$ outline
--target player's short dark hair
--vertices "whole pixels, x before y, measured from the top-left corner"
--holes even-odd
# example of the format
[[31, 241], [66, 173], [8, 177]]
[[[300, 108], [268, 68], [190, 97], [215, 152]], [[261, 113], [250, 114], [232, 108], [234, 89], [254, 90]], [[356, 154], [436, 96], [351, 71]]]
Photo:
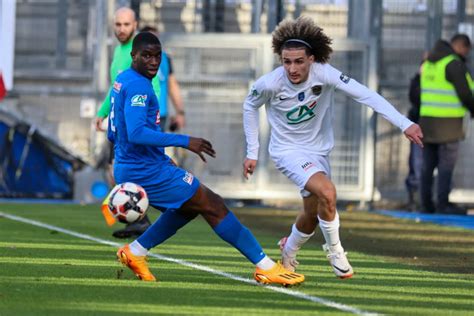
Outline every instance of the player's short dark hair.
[[148, 25], [145, 26], [140, 29], [140, 32], [147, 32], [156, 33], [154, 34], [158, 33], [158, 31], [156, 27]]
[[471, 42], [468, 35], [460, 33], [457, 33], [452, 37], [450, 42], [452, 43], [459, 42], [465, 47], [471, 47]]
[[323, 31], [323, 29], [316, 25], [314, 21], [310, 17], [301, 16], [295, 20], [287, 19], [281, 22], [277, 27], [272, 34], [272, 41], [273, 51], [281, 57], [282, 49], [300, 48], [304, 48], [308, 56], [309, 55], [313, 55], [316, 62], [325, 63], [329, 60], [332, 50], [331, 46], [332, 41]]
[[156, 35], [150, 32], [141, 32], [137, 34], [133, 40], [132, 47], [132, 51], [134, 52], [142, 48], [147, 45], [157, 45], [161, 46], [161, 43]]

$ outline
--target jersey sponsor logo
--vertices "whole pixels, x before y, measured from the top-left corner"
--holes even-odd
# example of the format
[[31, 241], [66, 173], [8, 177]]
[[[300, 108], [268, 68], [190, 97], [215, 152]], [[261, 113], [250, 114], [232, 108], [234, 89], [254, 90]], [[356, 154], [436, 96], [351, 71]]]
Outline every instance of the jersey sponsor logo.
[[346, 84], [350, 81], [351, 78], [343, 73], [341, 73], [340, 78], [341, 81]]
[[314, 95], [319, 96], [321, 94], [322, 90], [322, 85], [316, 85], [311, 88], [311, 89]]
[[113, 85], [113, 90], [118, 93], [120, 92], [122, 85], [122, 83], [120, 83], [116, 81], [115, 81]]
[[299, 106], [287, 112], [286, 116], [288, 121], [286, 122], [289, 124], [298, 124], [306, 121], [311, 119], [315, 117], [314, 110], [317, 104], [317, 101], [313, 101], [312, 104]]
[[306, 171], [313, 167], [315, 165], [311, 162], [305, 162], [305, 163], [301, 165], [302, 169], [305, 171]]
[[192, 174], [186, 171], [185, 175], [182, 180], [190, 185], [192, 185], [194, 177]]
[[305, 95], [304, 90], [302, 93], [301, 91], [298, 95], [298, 99], [299, 101], [303, 101], [305, 97]]
[[131, 106], [137, 106], [144, 107], [147, 99], [147, 95], [134, 95], [131, 99]]

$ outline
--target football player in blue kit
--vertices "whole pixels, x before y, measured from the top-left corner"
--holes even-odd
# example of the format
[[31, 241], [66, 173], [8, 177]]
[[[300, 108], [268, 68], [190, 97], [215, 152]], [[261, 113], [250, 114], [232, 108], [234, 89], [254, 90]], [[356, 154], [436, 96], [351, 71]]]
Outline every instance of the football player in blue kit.
[[111, 94], [111, 111], [109, 117], [108, 139], [114, 144], [115, 157], [114, 174], [117, 183], [132, 182], [141, 185], [147, 193], [152, 206], [162, 211], [161, 216], [137, 239], [131, 243], [120, 248], [117, 253], [118, 259], [135, 273], [139, 279], [146, 281], [156, 281], [148, 267], [146, 257], [150, 249], [162, 243], [197, 216], [201, 215], [208, 223], [217, 235], [240, 251], [246, 258], [256, 266], [254, 277], [256, 281], [268, 284], [295, 285], [304, 281], [303, 275], [286, 270], [280, 263], [276, 263], [265, 254], [258, 242], [247, 228], [243, 226], [230, 210], [226, 206], [222, 198], [201, 183], [190, 173], [174, 165], [170, 158], [164, 154], [164, 147], [169, 146], [183, 147], [199, 155], [202, 160], [206, 161], [205, 154], [215, 158], [215, 152], [211, 143], [204, 139], [185, 135], [162, 133], [160, 127], [159, 105], [150, 80], [156, 75], [161, 61], [161, 44], [156, 35], [144, 31], [134, 38], [132, 46], [132, 66], [116, 77]]

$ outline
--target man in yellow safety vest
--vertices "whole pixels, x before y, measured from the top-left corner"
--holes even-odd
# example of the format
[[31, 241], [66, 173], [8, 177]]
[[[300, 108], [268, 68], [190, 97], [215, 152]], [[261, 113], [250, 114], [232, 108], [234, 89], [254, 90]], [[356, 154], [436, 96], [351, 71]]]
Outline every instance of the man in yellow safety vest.
[[[422, 64], [420, 82], [421, 86], [420, 123], [424, 135], [423, 164], [421, 175], [420, 192], [422, 212], [431, 213], [464, 214], [465, 210], [449, 201], [453, 171], [458, 154], [460, 140], [464, 139], [463, 119], [467, 112], [474, 114], [474, 99], [472, 91], [474, 84], [466, 66], [465, 61], [470, 52], [471, 46], [469, 37], [464, 34], [455, 34], [449, 43], [443, 40], [438, 41], [428, 56], [427, 60]], [[432, 198], [433, 172], [436, 167], [438, 171], [437, 200], [436, 208]]]

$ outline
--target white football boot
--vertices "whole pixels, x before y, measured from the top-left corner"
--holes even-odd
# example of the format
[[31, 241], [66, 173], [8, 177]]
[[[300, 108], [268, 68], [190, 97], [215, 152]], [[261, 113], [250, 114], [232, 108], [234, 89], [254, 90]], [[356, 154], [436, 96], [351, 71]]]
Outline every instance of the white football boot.
[[351, 278], [354, 274], [353, 269], [348, 260], [346, 256], [347, 254], [339, 243], [337, 246], [329, 247], [326, 243], [322, 246], [324, 251], [327, 253], [327, 257], [332, 267], [334, 272], [337, 277], [343, 279], [347, 278]]
[[295, 272], [296, 268], [299, 264], [300, 263], [296, 260], [296, 256], [289, 256], [287, 252], [286, 250], [285, 252], [285, 247], [288, 237], [284, 237], [277, 243], [280, 248], [281, 253], [282, 257], [282, 263], [285, 269], [286, 269], [292, 272]]

